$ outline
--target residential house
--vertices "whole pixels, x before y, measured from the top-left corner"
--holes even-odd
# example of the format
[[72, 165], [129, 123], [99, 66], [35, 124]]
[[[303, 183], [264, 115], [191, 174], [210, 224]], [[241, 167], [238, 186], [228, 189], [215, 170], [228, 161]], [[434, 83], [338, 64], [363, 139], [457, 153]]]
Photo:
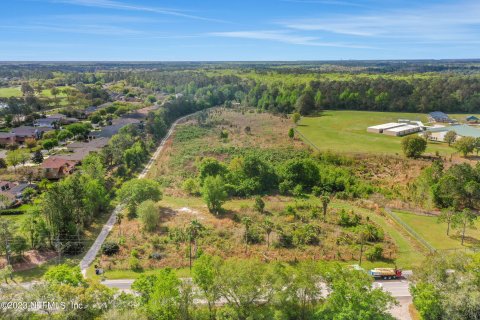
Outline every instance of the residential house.
[[68, 117], [65, 115], [57, 113], [58, 114], [54, 114], [47, 116], [47, 118], [54, 119], [59, 119], [60, 124], [62, 125], [66, 125], [78, 122], [80, 120], [74, 117]]
[[0, 146], [5, 146], [13, 144], [16, 142], [14, 134], [5, 132], [0, 132]]
[[54, 129], [58, 129], [60, 126], [60, 119], [58, 118], [53, 118], [47, 117], [49, 118], [40, 118], [34, 121], [34, 127], [46, 127]]
[[444, 113], [439, 111], [437, 111], [429, 113], [428, 118], [430, 122], [443, 123], [452, 123], [454, 122], [448, 115]]
[[36, 189], [38, 187], [34, 184], [23, 182], [19, 182], [18, 184], [11, 188], [8, 192], [9, 193], [13, 196], [14, 196], [17, 201], [21, 203], [24, 199], [24, 191], [28, 188]]
[[14, 183], [9, 181], [0, 181], [0, 192], [3, 192], [11, 189], [14, 185]]
[[54, 114], [50, 115], [45, 118], [40, 118], [34, 121], [34, 126], [37, 127], [45, 127], [57, 129], [62, 125], [67, 125], [73, 123], [80, 121], [79, 120], [75, 118], [71, 118], [66, 116], [62, 114]]
[[44, 127], [20, 126], [22, 127], [12, 128], [11, 133], [15, 135], [15, 141], [18, 143], [23, 143], [25, 140], [30, 139], [41, 139], [43, 133], [49, 131], [53, 130], [52, 128]]
[[45, 178], [52, 180], [60, 179], [64, 177], [73, 173], [75, 167], [78, 162], [74, 160], [70, 160], [62, 158], [58, 156], [52, 156], [47, 159], [42, 163], [41, 167], [43, 171]]
[[480, 119], [475, 116], [470, 116], [466, 118], [466, 121], [469, 123], [473, 124], [477, 124], [480, 120]]
[[113, 119], [111, 125], [103, 127], [100, 131], [93, 132], [91, 133], [93, 138], [110, 138], [114, 135], [118, 133], [120, 129], [127, 125], [131, 124], [135, 124], [137, 125], [141, 124], [141, 121], [137, 119], [127, 118], [120, 118], [116, 119]]
[[24, 192], [27, 188], [31, 188], [35, 189], [37, 185], [24, 182], [18, 182], [0, 181], [0, 206], [4, 208], [8, 208], [17, 206], [22, 204], [24, 200]]

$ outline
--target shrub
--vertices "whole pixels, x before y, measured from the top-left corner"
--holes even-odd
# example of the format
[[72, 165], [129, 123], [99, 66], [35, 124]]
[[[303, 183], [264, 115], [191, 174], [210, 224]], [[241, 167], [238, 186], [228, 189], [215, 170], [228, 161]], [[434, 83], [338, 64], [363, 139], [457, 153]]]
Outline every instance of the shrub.
[[359, 215], [352, 212], [348, 213], [343, 209], [342, 209], [339, 216], [339, 220], [338, 224], [341, 226], [346, 227], [353, 227], [357, 226], [360, 222], [361, 221], [361, 217]]
[[402, 139], [402, 143], [401, 141], [403, 151], [405, 155], [406, 156], [410, 158], [416, 158], [420, 156], [423, 152], [425, 152], [427, 145], [427, 141], [423, 138], [419, 136], [415, 135], [411, 135]]
[[37, 164], [39, 164], [43, 162], [44, 158], [42, 152], [39, 150], [35, 151], [35, 152], [32, 157], [32, 161]]
[[323, 192], [322, 188], [321, 188], [318, 186], [314, 186], [312, 189], [312, 194], [318, 197], [319, 196], [323, 194]]
[[42, 146], [44, 149], [49, 150], [55, 147], [56, 146], [58, 146], [58, 140], [56, 139], [48, 139], [43, 141]]
[[376, 245], [368, 250], [365, 254], [367, 258], [369, 261], [373, 261], [381, 259], [383, 254], [383, 247], [379, 244]]
[[160, 216], [159, 211], [154, 201], [150, 200], [146, 200], [139, 205], [137, 209], [138, 214], [144, 230], [151, 232], [155, 230], [158, 226], [160, 220]]
[[129, 265], [130, 269], [134, 271], [138, 271], [141, 270], [140, 260], [139, 259], [135, 257], [131, 257], [129, 260]]
[[277, 231], [278, 237], [278, 241], [276, 244], [276, 246], [280, 247], [289, 248], [293, 247], [293, 236], [289, 229], [282, 229]]
[[104, 255], [111, 256], [118, 253], [120, 248], [118, 244], [119, 243], [111, 242], [105, 242], [102, 246], [102, 252]]
[[309, 224], [306, 224], [302, 226], [293, 231], [293, 245], [295, 246], [308, 245], [315, 245], [319, 243], [319, 239], [318, 235], [320, 230], [314, 226]]
[[191, 195], [197, 195], [201, 192], [199, 192], [199, 187], [195, 179], [191, 178], [189, 178], [185, 180], [182, 185], [182, 190], [188, 194]]
[[156, 252], [152, 253], [150, 257], [152, 258], [150, 259], [161, 260], [162, 256], [160, 253]]
[[131, 253], [131, 257], [138, 258], [139, 258], [139, 253], [137, 249], [132, 249]]
[[299, 185], [296, 185], [292, 191], [292, 195], [295, 197], [301, 197], [303, 194], [303, 189], [302, 185], [298, 184]]
[[220, 133], [220, 138], [224, 140], [228, 139], [229, 134], [227, 130], [222, 130]]
[[265, 208], [265, 203], [261, 197], [260, 196], [256, 196], [258, 197], [255, 197], [254, 209], [260, 213], [263, 213]]
[[264, 240], [264, 235], [261, 229], [257, 227], [253, 227], [253, 226], [248, 229], [247, 237], [248, 243], [253, 244], [258, 244], [263, 242]]

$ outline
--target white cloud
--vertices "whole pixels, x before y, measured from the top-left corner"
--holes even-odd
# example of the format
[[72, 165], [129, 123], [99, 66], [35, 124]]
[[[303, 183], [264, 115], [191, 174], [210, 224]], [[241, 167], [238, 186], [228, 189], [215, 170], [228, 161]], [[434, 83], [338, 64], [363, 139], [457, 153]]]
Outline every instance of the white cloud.
[[398, 10], [358, 15], [340, 15], [324, 17], [281, 21], [282, 26], [292, 29], [306, 31], [321, 31], [349, 36], [368, 37], [379, 37], [401, 39], [411, 39], [431, 41], [460, 40], [473, 40], [479, 36], [480, 18], [480, 2], [467, 1], [454, 4], [448, 4], [425, 6], [404, 10]]
[[355, 45], [336, 42], [326, 42], [320, 41], [320, 39], [316, 37], [296, 35], [288, 31], [280, 30], [259, 30], [255, 31], [242, 31], [222, 32], [218, 32], [208, 33], [207, 35], [219, 37], [236, 38], [273, 41], [285, 43], [290, 44], [312, 46], [339, 47], [356, 48], [368, 48], [365, 46], [359, 46]]
[[179, 17], [198, 20], [202, 20], [216, 22], [224, 22], [224, 21], [193, 15], [186, 13], [181, 10], [169, 8], [155, 7], [145, 6], [133, 4], [110, 0], [50, 0], [50, 2], [55, 3], [61, 3], [73, 5], [92, 7], [111, 9], [122, 10], [138, 11], [154, 13]]
[[346, 6], [359, 7], [363, 7], [364, 5], [357, 2], [348, 1], [334, 0], [280, 0], [283, 2], [299, 3], [308, 4], [317, 4], [335, 6]]
[[137, 30], [126, 28], [108, 25], [85, 24], [81, 25], [70, 26], [51, 24], [32, 24], [30, 25], [4, 25], [0, 26], [0, 29], [6, 29], [19, 30], [19, 29], [36, 31], [39, 32], [43, 31], [48, 32], [66, 33], [89, 34], [93, 35], [116, 36], [140, 35], [142, 32]]

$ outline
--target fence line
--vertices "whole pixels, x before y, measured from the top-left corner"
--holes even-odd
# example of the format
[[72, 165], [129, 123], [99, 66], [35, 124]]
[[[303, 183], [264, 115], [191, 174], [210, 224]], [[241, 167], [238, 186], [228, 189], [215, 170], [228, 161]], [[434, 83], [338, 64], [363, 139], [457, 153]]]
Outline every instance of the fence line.
[[414, 230], [404, 222], [389, 208], [385, 208], [385, 212], [393, 219], [399, 224], [409, 233], [419, 242], [432, 252], [436, 251], [437, 250], [424, 239]]
[[312, 142], [307, 138], [300, 132], [296, 129], [298, 128], [294, 128], [294, 132], [299, 135], [302, 139], [303, 140], [309, 145], [315, 149], [315, 150], [320, 151], [320, 149]]

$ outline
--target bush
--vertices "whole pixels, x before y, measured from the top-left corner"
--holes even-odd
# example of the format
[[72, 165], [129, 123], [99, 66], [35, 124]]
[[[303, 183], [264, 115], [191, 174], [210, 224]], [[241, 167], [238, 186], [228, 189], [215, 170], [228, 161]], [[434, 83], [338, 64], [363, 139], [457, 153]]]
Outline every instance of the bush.
[[260, 213], [263, 213], [265, 208], [265, 203], [261, 197], [260, 196], [256, 196], [258, 197], [255, 197], [254, 209]]
[[159, 253], [156, 252], [152, 253], [150, 257], [151, 259], [160, 260], [162, 259], [162, 255]]
[[48, 139], [43, 141], [42, 146], [44, 149], [49, 150], [57, 146], [58, 146], [58, 140], [56, 139]]
[[199, 192], [199, 187], [195, 179], [191, 178], [189, 178], [185, 180], [182, 185], [182, 190], [186, 192], [187, 194], [192, 195], [197, 195], [201, 192]]
[[150, 200], [146, 200], [139, 205], [137, 209], [138, 214], [139, 218], [142, 223], [143, 229], [149, 232], [153, 232], [157, 229], [160, 219], [159, 209], [156, 206], [154, 201]]
[[303, 194], [303, 189], [302, 185], [298, 184], [299, 185], [296, 185], [292, 191], [292, 195], [295, 197], [301, 197]]
[[383, 254], [383, 247], [379, 244], [376, 245], [368, 250], [365, 254], [367, 258], [369, 261], [373, 261], [381, 259]]
[[410, 158], [416, 158], [420, 156], [423, 152], [425, 152], [427, 145], [427, 141], [423, 138], [419, 136], [415, 135], [411, 135], [402, 139], [402, 143], [401, 141], [403, 151], [406, 156]]
[[0, 210], [0, 216], [11, 215], [20, 215], [25, 213], [26, 212], [20, 209], [2, 209], [4, 210]]
[[120, 248], [118, 244], [114, 242], [105, 242], [102, 246], [102, 252], [104, 255], [111, 256], [118, 253]]
[[278, 235], [278, 241], [276, 244], [277, 247], [289, 248], [293, 247], [293, 236], [290, 230], [282, 229], [277, 231]]
[[319, 242], [319, 238], [318, 236], [320, 232], [319, 228], [309, 224], [306, 224], [302, 226], [293, 231], [293, 246], [312, 245], [317, 245]]
[[135, 257], [131, 257], [129, 260], [129, 266], [132, 271], [137, 271], [141, 270], [140, 260], [139, 259]]
[[346, 227], [353, 227], [357, 226], [360, 222], [361, 221], [361, 217], [359, 215], [352, 212], [348, 213], [343, 209], [342, 209], [339, 216], [339, 220], [338, 224], [341, 226]]
[[224, 140], [228, 139], [229, 133], [227, 130], [222, 130], [220, 133], [220, 138]]
[[248, 230], [247, 237], [248, 243], [253, 244], [258, 244], [263, 242], [264, 240], [264, 234], [260, 228], [256, 227], [250, 227]]
[[139, 258], [139, 253], [137, 249], [132, 249], [131, 253], [131, 257], [138, 258]]

